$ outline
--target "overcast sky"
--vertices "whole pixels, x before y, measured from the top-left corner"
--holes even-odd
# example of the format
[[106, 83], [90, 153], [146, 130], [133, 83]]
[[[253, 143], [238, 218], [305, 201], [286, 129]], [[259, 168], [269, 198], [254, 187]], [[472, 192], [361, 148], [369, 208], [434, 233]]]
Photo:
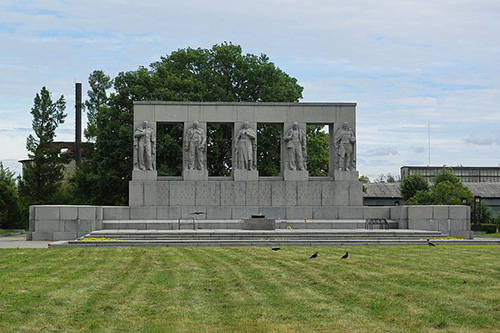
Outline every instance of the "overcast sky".
[[244, 0], [203, 1], [199, 0], [98, 0], [75, 1], [71, 0], [2, 0], [0, 6], [0, 160], [13, 171], [20, 172], [18, 161], [27, 157], [25, 146], [26, 138], [31, 132], [31, 109], [35, 95], [45, 85], [55, 100], [64, 94], [67, 102], [67, 121], [57, 131], [57, 140], [74, 141], [74, 82], [82, 82], [85, 98], [89, 73], [98, 69], [113, 77], [120, 71], [130, 71], [157, 61], [161, 56], [181, 48], [210, 48], [225, 41], [242, 46], [244, 53], [265, 54], [279, 67], [304, 87], [303, 102], [357, 102], [358, 171], [372, 179], [383, 173], [398, 175], [402, 165], [500, 166], [500, 4], [499, 0], [363, 0]]

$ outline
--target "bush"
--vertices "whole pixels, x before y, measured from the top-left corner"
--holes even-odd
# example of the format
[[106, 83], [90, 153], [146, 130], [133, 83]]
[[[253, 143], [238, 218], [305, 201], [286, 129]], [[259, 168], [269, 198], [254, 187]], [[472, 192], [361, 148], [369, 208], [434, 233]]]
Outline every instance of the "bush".
[[484, 231], [489, 234], [496, 233], [497, 231], [497, 226], [496, 224], [484, 223], [479, 225], [478, 231]]

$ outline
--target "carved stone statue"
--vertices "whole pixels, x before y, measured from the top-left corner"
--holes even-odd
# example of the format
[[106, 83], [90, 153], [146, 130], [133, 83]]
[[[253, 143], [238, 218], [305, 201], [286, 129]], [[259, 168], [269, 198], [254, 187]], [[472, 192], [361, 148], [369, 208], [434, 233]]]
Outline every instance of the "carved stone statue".
[[137, 159], [134, 164], [134, 169], [139, 170], [156, 170], [155, 145], [156, 141], [154, 131], [147, 121], [144, 121], [142, 125], [139, 125], [136, 129], [134, 133], [134, 149], [136, 149], [137, 155]]
[[304, 130], [300, 128], [297, 122], [294, 122], [292, 127], [289, 130], [284, 137], [286, 144], [288, 152], [288, 168], [291, 170], [306, 170], [306, 163], [305, 161], [307, 156], [306, 141], [306, 134]]
[[204, 130], [200, 127], [198, 122], [196, 120], [191, 127], [187, 130], [184, 142], [184, 148], [187, 153], [188, 151], [188, 170], [203, 170], [205, 165], [206, 139], [206, 135]]
[[236, 169], [241, 170], [247, 170], [251, 171], [256, 169], [257, 156], [256, 132], [250, 127], [248, 122], [245, 122], [242, 127], [239, 131], [236, 137], [236, 142], [235, 146], [236, 152]]
[[354, 133], [347, 123], [345, 122], [340, 129], [338, 129], [335, 135], [335, 145], [337, 153], [337, 170], [351, 171], [355, 171], [354, 151], [356, 139]]

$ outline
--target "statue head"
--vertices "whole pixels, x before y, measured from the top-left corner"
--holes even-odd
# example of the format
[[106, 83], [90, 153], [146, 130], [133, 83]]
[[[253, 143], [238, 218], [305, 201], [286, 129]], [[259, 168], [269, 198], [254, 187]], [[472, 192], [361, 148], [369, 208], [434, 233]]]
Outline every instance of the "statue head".
[[249, 128], [249, 123], [250, 122], [246, 121], [244, 122], [242, 127], [244, 128], [242, 129], [246, 129]]
[[346, 130], [350, 130], [349, 124], [346, 122], [344, 122], [342, 126], [342, 129]]
[[149, 125], [148, 121], [144, 121], [143, 124], [143, 128], [148, 128], [149, 126]]
[[192, 128], [196, 128], [195, 129], [199, 127], [199, 122], [197, 121], [195, 121], [192, 126], [194, 127]]
[[293, 128], [296, 129], [298, 129], [299, 125], [298, 126], [298, 122], [294, 122], [293, 124]]

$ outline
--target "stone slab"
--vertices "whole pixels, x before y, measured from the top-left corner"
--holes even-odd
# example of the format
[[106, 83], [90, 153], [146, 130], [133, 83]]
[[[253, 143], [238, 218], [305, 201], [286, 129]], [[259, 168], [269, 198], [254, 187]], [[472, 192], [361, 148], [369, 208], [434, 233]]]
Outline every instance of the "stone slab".
[[233, 177], [235, 181], [258, 181], [259, 177], [259, 175], [258, 171], [240, 170], [233, 170]]
[[171, 206], [194, 206], [195, 204], [196, 187], [196, 183], [191, 181], [170, 181], [170, 187], [169, 200]]
[[59, 208], [60, 210], [60, 219], [65, 220], [77, 220], [79, 217], [79, 207], [73, 206], [67, 206], [65, 207], [63, 206]]
[[150, 171], [137, 170], [133, 170], [132, 176], [132, 180], [135, 181], [156, 181], [158, 177], [157, 175], [157, 171], [156, 170]]
[[188, 181], [207, 181], [208, 179], [208, 171], [206, 170], [192, 170], [184, 169], [182, 174], [183, 180]]
[[322, 186], [321, 182], [297, 182], [297, 206], [321, 206], [322, 200]]
[[245, 230], [275, 230], [275, 221], [274, 219], [264, 218], [250, 218], [248, 219], [244, 219], [242, 225], [242, 229]]
[[195, 205], [200, 206], [220, 206], [220, 182], [214, 181], [210, 182], [197, 182], [195, 188], [196, 197], [195, 201]]
[[305, 170], [290, 170], [286, 168], [283, 171], [283, 176], [285, 181], [308, 181], [309, 179], [309, 172]]
[[359, 179], [359, 172], [357, 171], [344, 171], [334, 170], [333, 175], [334, 180], [337, 181], [358, 181]]

